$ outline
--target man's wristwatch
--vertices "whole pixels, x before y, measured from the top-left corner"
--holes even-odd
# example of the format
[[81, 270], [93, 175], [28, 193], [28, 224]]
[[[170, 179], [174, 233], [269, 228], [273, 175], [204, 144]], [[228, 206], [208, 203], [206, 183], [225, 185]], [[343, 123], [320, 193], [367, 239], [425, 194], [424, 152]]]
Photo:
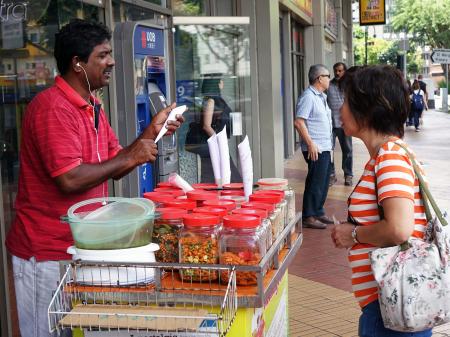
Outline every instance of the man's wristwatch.
[[357, 238], [357, 230], [356, 232], [357, 226], [354, 226], [351, 233], [352, 238], [355, 244], [360, 244], [360, 243]]

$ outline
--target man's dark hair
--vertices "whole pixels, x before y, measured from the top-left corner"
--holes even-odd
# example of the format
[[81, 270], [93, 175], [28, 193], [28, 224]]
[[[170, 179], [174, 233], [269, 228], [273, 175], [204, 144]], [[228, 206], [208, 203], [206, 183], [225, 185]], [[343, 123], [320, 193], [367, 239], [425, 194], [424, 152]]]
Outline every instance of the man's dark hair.
[[337, 67], [342, 66], [343, 66], [345, 72], [347, 69], [347, 67], [345, 63], [341, 62], [338, 62], [333, 65], [333, 69], [334, 71]]
[[409, 113], [410, 105], [409, 93], [407, 85], [400, 71], [391, 66], [369, 66], [359, 68], [352, 72], [346, 72], [345, 87], [345, 95], [353, 116], [360, 127], [367, 127], [381, 134], [392, 135], [403, 137], [404, 133], [404, 124]]
[[111, 40], [111, 32], [107, 27], [102, 24], [78, 19], [75, 19], [61, 28], [59, 32], [55, 34], [55, 43], [54, 54], [57, 64], [58, 69], [61, 75], [65, 75], [68, 71], [73, 57], [78, 56], [81, 61], [86, 62], [95, 47], [98, 45]]

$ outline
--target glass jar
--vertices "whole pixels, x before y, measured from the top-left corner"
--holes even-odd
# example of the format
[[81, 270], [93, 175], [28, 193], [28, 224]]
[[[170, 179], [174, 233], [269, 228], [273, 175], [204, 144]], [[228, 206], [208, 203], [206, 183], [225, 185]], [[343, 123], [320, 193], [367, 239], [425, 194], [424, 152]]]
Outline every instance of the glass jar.
[[236, 207], [236, 202], [233, 200], [222, 200], [218, 199], [220, 200], [210, 200], [204, 201], [203, 205], [206, 206], [212, 207], [216, 207], [225, 208], [230, 214]]
[[281, 178], [263, 178], [258, 180], [259, 190], [282, 190], [285, 194], [285, 198], [287, 202], [287, 221], [288, 225], [295, 217], [296, 213], [295, 192], [288, 184], [288, 180]]
[[268, 214], [268, 218], [270, 222], [271, 234], [271, 238], [270, 247], [275, 240], [277, 238], [273, 235], [276, 235], [276, 228], [280, 226], [277, 222], [278, 221], [279, 222], [281, 218], [280, 214], [276, 212], [275, 206], [276, 205], [257, 202], [245, 202], [247, 203], [243, 203], [241, 208], [245, 209], [248, 208], [260, 209], [265, 210]]
[[267, 252], [271, 246], [272, 244], [272, 230], [271, 223], [268, 217], [268, 211], [263, 209], [251, 208], [239, 208], [241, 209], [236, 209], [232, 211], [232, 215], [233, 214], [254, 215], [260, 217], [261, 220], [260, 225], [263, 232], [264, 239], [266, 248], [265, 251]]
[[[223, 220], [224, 230], [221, 236], [219, 245], [220, 249], [220, 263], [230, 265], [258, 265], [265, 253], [265, 249], [264, 242], [260, 228], [260, 220], [257, 216], [238, 214], [224, 216]], [[256, 272], [238, 271], [236, 274], [236, 281], [238, 285], [254, 285], [258, 282]], [[221, 280], [226, 284], [229, 279], [229, 272], [224, 270], [221, 274]]]
[[270, 213], [270, 218], [272, 223], [272, 227], [273, 239], [274, 241], [280, 235], [284, 228], [285, 217], [285, 213], [282, 212], [285, 211], [285, 208], [282, 208], [281, 197], [276, 195], [257, 195], [253, 194], [248, 197], [251, 202], [256, 202], [274, 205], [274, 209], [272, 213]]
[[284, 223], [283, 228], [284, 228], [288, 225], [287, 216], [287, 200], [286, 200], [284, 191], [278, 190], [258, 190], [253, 192], [253, 194], [260, 195], [275, 195], [280, 198], [280, 201], [279, 206], [282, 210], [282, 212], [284, 216]]
[[204, 190], [198, 189], [196, 190], [189, 191], [185, 194], [187, 195], [187, 200], [195, 201], [197, 203], [197, 207], [201, 207], [203, 206], [203, 202], [207, 200], [217, 200], [218, 198], [218, 194], [214, 192], [209, 192]]
[[178, 246], [180, 233], [183, 226], [182, 220], [183, 216], [187, 214], [187, 211], [183, 209], [171, 208], [157, 208], [156, 212], [160, 213], [160, 217], [155, 220], [152, 238], [152, 242], [159, 244], [159, 250], [155, 253], [156, 261], [161, 262], [177, 263], [179, 260], [179, 250]]
[[222, 220], [224, 216], [228, 215], [228, 211], [224, 208], [222, 207], [205, 206], [201, 207], [198, 207], [193, 210], [193, 213], [197, 213], [211, 215], [217, 216], [219, 219], [220, 226], [219, 230], [223, 229], [222, 228]]
[[[218, 239], [219, 241], [219, 228], [220, 226], [219, 217], [215, 216], [198, 213], [193, 213], [183, 216], [183, 227], [180, 234], [179, 245], [179, 262], [190, 264], [217, 264], [219, 260]], [[215, 280], [219, 277], [217, 270], [201, 269], [186, 269], [180, 268], [180, 277], [185, 281], [206, 281]]]

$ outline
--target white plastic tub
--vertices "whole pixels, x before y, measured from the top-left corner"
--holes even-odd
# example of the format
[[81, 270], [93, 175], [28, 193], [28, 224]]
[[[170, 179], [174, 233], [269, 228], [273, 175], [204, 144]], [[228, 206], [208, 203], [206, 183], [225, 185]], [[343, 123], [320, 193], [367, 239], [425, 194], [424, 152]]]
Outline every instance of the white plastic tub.
[[[76, 269], [76, 282], [90, 285], [113, 286], [117, 286], [152, 283], [154, 279], [154, 269], [146, 267], [123, 266], [97, 267], [84, 266]], [[133, 265], [133, 263], [146, 263], [155, 262], [155, 253], [160, 247], [156, 244], [152, 243], [145, 246], [125, 249], [103, 250], [90, 250], [80, 249], [72, 246], [67, 249], [67, 253], [72, 255], [73, 260], [108, 262], [115, 262]]]

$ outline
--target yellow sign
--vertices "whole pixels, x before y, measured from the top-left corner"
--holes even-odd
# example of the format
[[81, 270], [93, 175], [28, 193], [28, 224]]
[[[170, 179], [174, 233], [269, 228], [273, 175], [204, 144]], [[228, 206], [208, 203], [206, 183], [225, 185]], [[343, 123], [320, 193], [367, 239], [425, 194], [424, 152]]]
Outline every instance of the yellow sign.
[[309, 16], [312, 17], [312, 0], [291, 0], [291, 1], [294, 5], [300, 9]]
[[366, 25], [378, 25], [386, 23], [385, 2], [384, 0], [359, 0], [359, 4], [360, 24], [361, 26]]

